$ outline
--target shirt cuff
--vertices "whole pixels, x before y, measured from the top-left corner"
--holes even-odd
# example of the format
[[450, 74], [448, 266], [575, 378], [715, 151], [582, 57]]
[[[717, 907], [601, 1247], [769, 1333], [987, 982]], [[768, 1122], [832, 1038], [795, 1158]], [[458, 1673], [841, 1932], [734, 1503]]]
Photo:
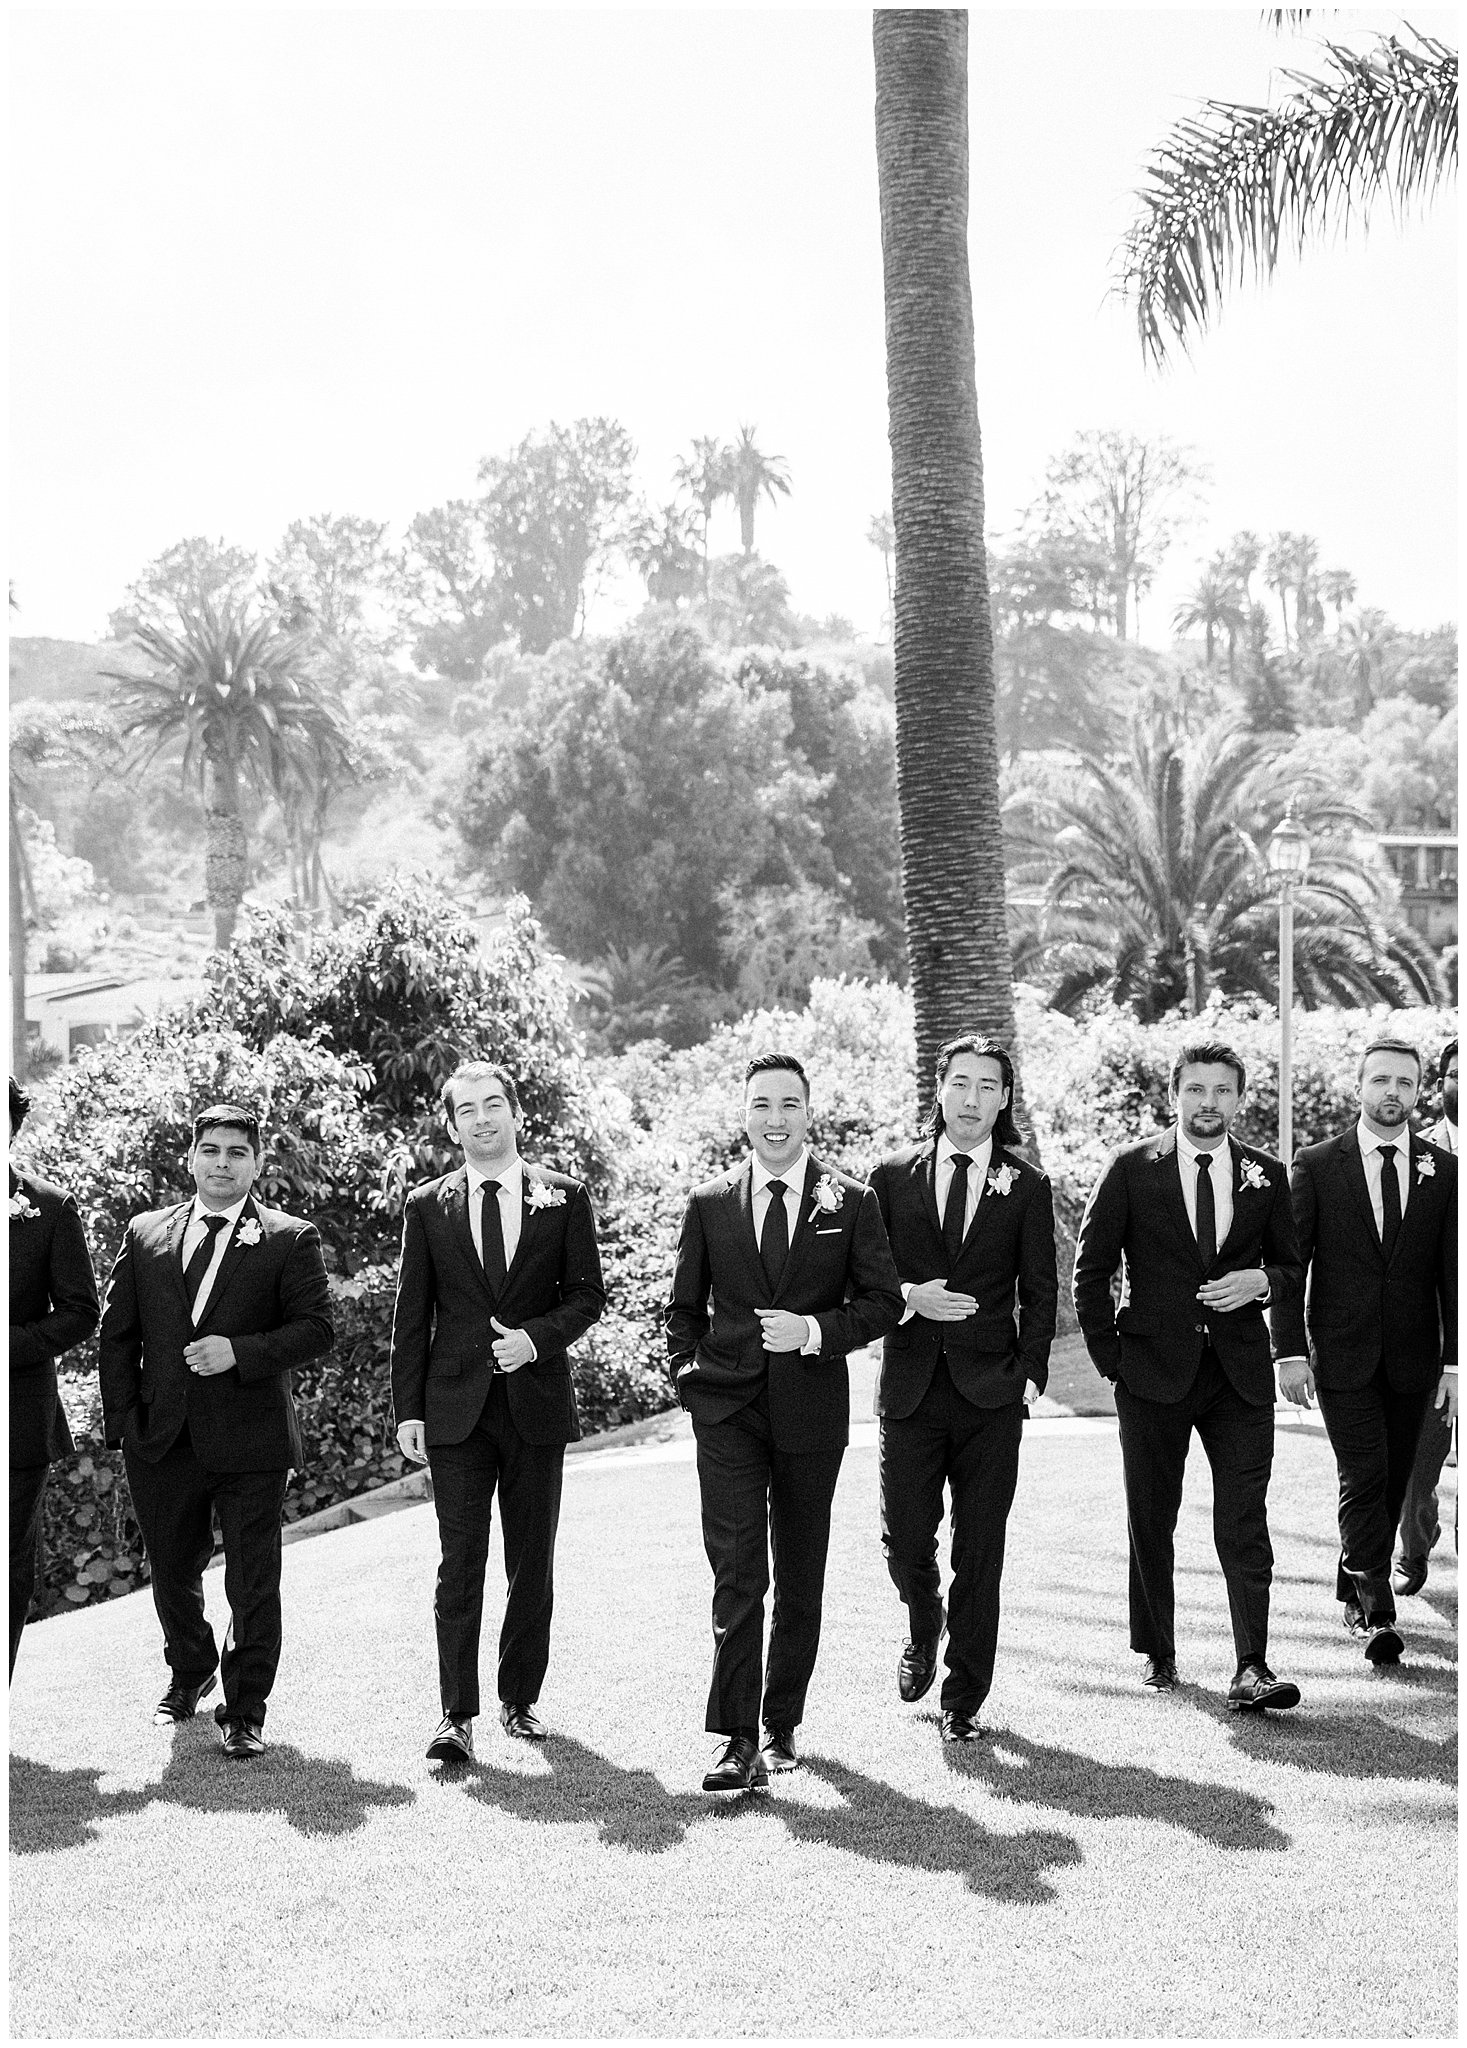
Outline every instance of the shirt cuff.
[[900, 1281], [899, 1285], [905, 1307], [898, 1327], [914, 1319], [916, 1312], [910, 1308], [910, 1296], [916, 1283]]
[[1303, 1365], [1307, 1367], [1309, 1362], [1306, 1355], [1290, 1355], [1276, 1360], [1276, 1369], [1280, 1370], [1286, 1366], [1295, 1365]]
[[807, 1331], [807, 1338], [801, 1349], [801, 1355], [809, 1356], [819, 1354], [821, 1347], [821, 1331], [818, 1321], [813, 1317], [807, 1315], [804, 1319]]

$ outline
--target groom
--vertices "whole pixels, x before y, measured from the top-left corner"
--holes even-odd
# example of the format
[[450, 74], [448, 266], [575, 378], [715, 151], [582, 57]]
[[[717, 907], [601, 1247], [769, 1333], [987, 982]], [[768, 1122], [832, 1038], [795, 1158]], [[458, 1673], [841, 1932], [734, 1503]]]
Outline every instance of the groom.
[[[743, 1119], [754, 1157], [691, 1193], [684, 1216], [666, 1325], [674, 1387], [694, 1421], [705, 1547], [714, 1573], [713, 1622], [715, 1653], [705, 1727], [727, 1740], [722, 1759], [702, 1780], [705, 1792], [741, 1791], [797, 1764], [795, 1741], [818, 1648], [832, 1499], [849, 1431], [848, 1353], [890, 1332], [903, 1312], [899, 1283], [874, 1193], [826, 1166], [806, 1148], [810, 1095], [804, 1068], [790, 1055], [771, 1053], [748, 1062]], [[775, 1603], [762, 1690], [763, 1747], [759, 1741], [764, 1605], [773, 1546]]]

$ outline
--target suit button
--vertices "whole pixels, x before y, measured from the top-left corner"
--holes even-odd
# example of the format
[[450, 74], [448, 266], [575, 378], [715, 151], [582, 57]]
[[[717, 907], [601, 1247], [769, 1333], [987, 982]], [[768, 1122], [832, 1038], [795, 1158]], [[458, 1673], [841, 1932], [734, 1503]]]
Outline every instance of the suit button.
[[1201, 1334], [1205, 1333], [1206, 1325], [1200, 1323], [1194, 1326], [1195, 1332]]

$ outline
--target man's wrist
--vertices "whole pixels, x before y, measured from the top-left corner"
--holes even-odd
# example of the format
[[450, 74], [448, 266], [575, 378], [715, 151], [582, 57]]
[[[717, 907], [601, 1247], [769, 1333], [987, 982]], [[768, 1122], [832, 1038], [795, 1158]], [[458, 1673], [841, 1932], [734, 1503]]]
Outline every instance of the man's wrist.
[[821, 1348], [821, 1332], [819, 1322], [813, 1317], [808, 1315], [803, 1318], [807, 1334], [805, 1343], [801, 1347], [801, 1355], [817, 1355]]

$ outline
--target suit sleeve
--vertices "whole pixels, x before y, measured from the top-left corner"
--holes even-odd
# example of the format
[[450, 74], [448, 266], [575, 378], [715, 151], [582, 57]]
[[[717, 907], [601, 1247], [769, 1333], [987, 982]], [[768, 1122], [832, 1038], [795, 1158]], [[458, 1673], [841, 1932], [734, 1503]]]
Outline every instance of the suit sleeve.
[[1123, 1162], [1114, 1156], [1103, 1170], [1088, 1199], [1079, 1230], [1073, 1276], [1073, 1297], [1076, 1314], [1091, 1360], [1103, 1377], [1114, 1381], [1119, 1372], [1120, 1342], [1111, 1287], [1112, 1279], [1122, 1259], [1128, 1215], [1127, 1187]]
[[67, 1195], [55, 1217], [48, 1253], [48, 1290], [51, 1306], [49, 1313], [27, 1324], [10, 1325], [10, 1365], [12, 1372], [38, 1369], [83, 1341], [98, 1325], [100, 1312], [96, 1284], [82, 1224], [73, 1196]]
[[696, 1195], [688, 1196], [677, 1248], [671, 1295], [664, 1314], [664, 1328], [669, 1355], [669, 1373], [675, 1392], [680, 1372], [693, 1363], [697, 1346], [710, 1327], [709, 1305], [712, 1283], [711, 1267], [701, 1213]]
[[1300, 1253], [1294, 1207], [1286, 1174], [1280, 1172], [1263, 1237], [1263, 1263], [1269, 1281], [1268, 1314], [1275, 1359], [1304, 1357], [1308, 1352], [1303, 1317], [1304, 1266]]
[[1443, 1335], [1442, 1368], [1456, 1368], [1457, 1362], [1458, 1176], [1454, 1170], [1449, 1198], [1443, 1221], [1438, 1289]]
[[319, 1233], [314, 1225], [306, 1224], [297, 1229], [281, 1270], [278, 1286], [281, 1321], [277, 1327], [266, 1332], [231, 1337], [236, 1366], [243, 1384], [257, 1383], [298, 1367], [329, 1351], [335, 1336], [330, 1307], [330, 1298]]
[[1052, 1190], [1048, 1177], [1041, 1174], [1025, 1211], [1021, 1235], [1017, 1293], [1019, 1302], [1019, 1361], [1027, 1378], [1042, 1392], [1047, 1382], [1049, 1356], [1057, 1324], [1058, 1283]]
[[558, 1306], [543, 1315], [528, 1318], [520, 1326], [534, 1343], [537, 1358], [565, 1351], [601, 1316], [606, 1300], [592, 1210], [587, 1189], [579, 1184], [572, 1194], [567, 1209]]
[[143, 1334], [137, 1297], [132, 1225], [128, 1226], [109, 1278], [100, 1324], [99, 1353], [99, 1377], [105, 1442], [109, 1448], [117, 1448], [121, 1443], [128, 1411], [140, 1401]]
[[876, 1194], [868, 1185], [859, 1191], [857, 1213], [848, 1256], [846, 1301], [841, 1308], [815, 1315], [821, 1334], [820, 1357], [844, 1356], [888, 1334], [901, 1321], [904, 1305], [892, 1252]]
[[399, 1427], [405, 1422], [425, 1420], [425, 1390], [435, 1295], [434, 1273], [419, 1203], [409, 1199], [404, 1208], [402, 1241], [390, 1344], [390, 1373], [394, 1419]]
[[[1299, 1290], [1299, 1310], [1302, 1325], [1305, 1289], [1316, 1246], [1318, 1219], [1318, 1208], [1315, 1186], [1309, 1164], [1302, 1152], [1295, 1155], [1290, 1178], [1290, 1194], [1300, 1275]], [[1308, 1356], [1307, 1327], [1297, 1353], [1291, 1354], [1280, 1349], [1278, 1356]]]

